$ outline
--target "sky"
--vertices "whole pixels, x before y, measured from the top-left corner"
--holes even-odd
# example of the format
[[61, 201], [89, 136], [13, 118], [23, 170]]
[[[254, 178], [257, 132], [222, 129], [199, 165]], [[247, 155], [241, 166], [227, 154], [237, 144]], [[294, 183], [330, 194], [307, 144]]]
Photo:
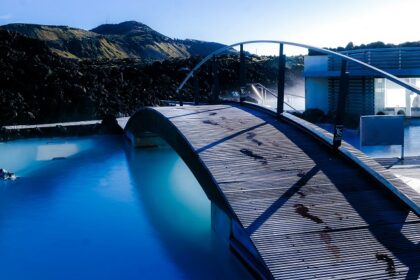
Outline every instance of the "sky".
[[[267, 39], [297, 42], [322, 47], [331, 47], [346, 46], [351, 40], [355, 45], [377, 41], [396, 44], [408, 41], [420, 41], [419, 23], [420, 1], [416, 0], [264, 0], [214, 0], [210, 1], [186, 0], [76, 0], [0, 0], [0, 25], [11, 23], [28, 23], [64, 25], [86, 29], [91, 29], [101, 24], [135, 20], [143, 23], [169, 37], [182, 39], [189, 38], [231, 44], [242, 41], [261, 39]], [[246, 50], [263, 54], [277, 54], [277, 46], [261, 45], [249, 45]]]

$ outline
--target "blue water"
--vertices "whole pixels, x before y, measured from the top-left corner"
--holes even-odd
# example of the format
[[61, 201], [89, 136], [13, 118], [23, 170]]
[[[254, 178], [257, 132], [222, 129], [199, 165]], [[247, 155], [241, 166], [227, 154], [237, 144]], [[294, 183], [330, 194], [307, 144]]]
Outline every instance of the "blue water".
[[[360, 135], [358, 130], [344, 129], [343, 139], [347, 142], [371, 157], [401, 157], [401, 145], [381, 146], [360, 146]], [[420, 125], [415, 124], [413, 125], [407, 126], [404, 128], [404, 132], [405, 156], [420, 156]], [[317, 124], [321, 127], [325, 129], [330, 132], [334, 131], [333, 130], [333, 126], [330, 124]]]
[[210, 203], [193, 175], [173, 150], [167, 148], [136, 150], [127, 145], [121, 137], [97, 136], [84, 138], [28, 140], [0, 143], [0, 167], [15, 172], [20, 178], [15, 181], [0, 182], [0, 279], [225, 279], [249, 279], [250, 275], [222, 241], [210, 230]]

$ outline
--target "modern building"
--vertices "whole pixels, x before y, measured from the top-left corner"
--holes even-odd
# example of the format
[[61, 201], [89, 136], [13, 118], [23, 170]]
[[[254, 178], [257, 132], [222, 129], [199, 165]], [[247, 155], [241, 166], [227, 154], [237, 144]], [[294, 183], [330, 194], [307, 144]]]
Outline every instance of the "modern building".
[[[375, 73], [356, 63], [349, 62], [347, 68], [350, 76], [349, 91], [346, 102], [346, 113], [356, 116], [377, 114], [381, 112], [388, 114], [403, 113], [408, 116], [420, 116], [420, 96], [407, 90], [396, 84], [380, 77]], [[327, 113], [336, 111], [339, 86], [339, 80], [341, 65], [341, 58], [325, 55], [307, 55], [304, 65], [306, 109], [318, 108]], [[365, 49], [345, 51], [341, 53], [359, 60], [399, 77], [412, 84], [420, 87], [420, 46], [410, 48], [389, 48]]]

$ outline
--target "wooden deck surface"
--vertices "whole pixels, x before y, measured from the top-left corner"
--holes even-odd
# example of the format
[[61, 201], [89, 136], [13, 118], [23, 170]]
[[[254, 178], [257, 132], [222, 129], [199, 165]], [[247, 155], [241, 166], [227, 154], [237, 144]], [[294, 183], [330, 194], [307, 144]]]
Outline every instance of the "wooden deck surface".
[[377, 162], [394, 174], [408, 185], [419, 193], [420, 193], [420, 156], [409, 156], [402, 160], [398, 158], [374, 158]]
[[193, 147], [201, 160], [210, 171], [274, 278], [279, 279], [418, 279], [420, 274], [420, 218], [388, 191], [353, 165], [307, 134], [287, 123], [278, 121], [272, 116], [252, 109], [228, 105], [215, 105], [211, 106], [169, 107], [155, 108], [176, 126]]

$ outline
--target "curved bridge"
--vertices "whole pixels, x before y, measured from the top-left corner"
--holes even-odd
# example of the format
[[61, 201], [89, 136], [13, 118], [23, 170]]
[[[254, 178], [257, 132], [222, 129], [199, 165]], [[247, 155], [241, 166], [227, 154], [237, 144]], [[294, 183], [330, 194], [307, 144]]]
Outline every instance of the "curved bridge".
[[192, 171], [212, 203], [212, 226], [230, 245], [260, 278], [291, 279], [418, 279], [420, 275], [420, 195], [400, 181], [375, 162], [345, 143], [338, 149], [333, 148], [331, 135], [315, 126], [286, 113], [281, 114], [280, 119], [266, 111], [246, 106], [232, 105], [221, 105], [145, 108], [137, 112], [128, 122], [125, 131], [135, 146], [148, 146], [159, 145], [164, 140], [176, 150]]

